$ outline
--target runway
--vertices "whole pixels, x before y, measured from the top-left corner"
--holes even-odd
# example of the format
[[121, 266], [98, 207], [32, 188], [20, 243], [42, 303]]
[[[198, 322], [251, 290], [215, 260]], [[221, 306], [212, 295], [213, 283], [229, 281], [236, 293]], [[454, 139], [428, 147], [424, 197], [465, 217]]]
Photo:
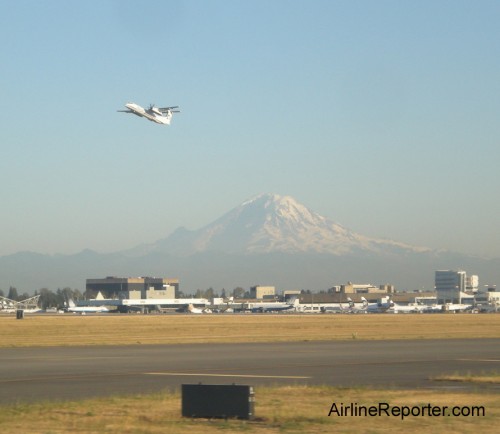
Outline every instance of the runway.
[[156, 345], [146, 346], [103, 346], [0, 349], [0, 404], [44, 400], [62, 400], [130, 393], [147, 393], [179, 388], [182, 383], [273, 385], [295, 384], [345, 386], [367, 386], [397, 388], [469, 388], [489, 387], [498, 390], [498, 386], [480, 386], [476, 384], [437, 382], [430, 379], [441, 374], [498, 372], [500, 368], [500, 339], [461, 339], [456, 340], [345, 341], [284, 343]]

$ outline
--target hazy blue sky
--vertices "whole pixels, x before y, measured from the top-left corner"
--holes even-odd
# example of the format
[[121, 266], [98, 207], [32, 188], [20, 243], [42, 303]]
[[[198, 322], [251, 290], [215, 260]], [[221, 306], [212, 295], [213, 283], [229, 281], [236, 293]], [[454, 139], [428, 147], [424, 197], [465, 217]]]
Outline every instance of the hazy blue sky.
[[[315, 211], [365, 235], [478, 254], [500, 256], [500, 1], [424, 1], [162, 0], [152, 3], [133, 1], [44, 1], [0, 1], [1, 78], [0, 133], [0, 256], [26, 250], [44, 253], [75, 253], [85, 248], [109, 252], [164, 238], [180, 225], [196, 230], [254, 195], [266, 192], [289, 195]], [[161, 126], [137, 117], [115, 112], [131, 101], [141, 104], [180, 105], [182, 110], [170, 126]]]

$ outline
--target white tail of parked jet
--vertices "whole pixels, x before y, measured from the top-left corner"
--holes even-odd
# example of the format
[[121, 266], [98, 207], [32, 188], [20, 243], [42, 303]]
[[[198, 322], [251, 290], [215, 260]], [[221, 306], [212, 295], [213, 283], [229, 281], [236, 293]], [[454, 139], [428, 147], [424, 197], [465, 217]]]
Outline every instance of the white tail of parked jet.
[[70, 296], [67, 301], [67, 305], [65, 310], [68, 312], [75, 313], [85, 314], [86, 313], [102, 313], [109, 312], [108, 308], [104, 306], [76, 306], [76, 305]]
[[390, 310], [394, 307], [394, 302], [389, 298], [391, 297], [386, 297], [378, 301], [377, 303], [373, 303], [367, 304], [366, 308], [369, 313], [382, 313], [386, 312]]
[[367, 300], [363, 297], [361, 297], [361, 303], [355, 303], [349, 296], [347, 299], [349, 307], [347, 308], [342, 308], [342, 310], [347, 311], [350, 313], [365, 313], [367, 308], [368, 304]]

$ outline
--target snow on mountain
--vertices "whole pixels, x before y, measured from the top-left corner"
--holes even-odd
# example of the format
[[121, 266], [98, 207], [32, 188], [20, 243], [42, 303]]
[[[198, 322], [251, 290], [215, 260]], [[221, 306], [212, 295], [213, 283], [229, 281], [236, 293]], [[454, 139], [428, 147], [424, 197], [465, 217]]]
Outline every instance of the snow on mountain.
[[342, 255], [358, 252], [375, 253], [401, 251], [421, 252], [428, 250], [393, 241], [370, 238], [356, 233], [312, 211], [289, 196], [282, 196], [275, 194], [262, 194], [244, 202], [212, 223], [196, 231], [189, 231], [184, 228], [180, 228], [167, 238], [149, 246], [149, 251], [161, 251], [183, 256], [209, 251], [256, 254], [277, 252], [284, 253], [323, 253]]
[[87, 278], [110, 276], [160, 276], [179, 277], [185, 294], [194, 294], [197, 288], [224, 288], [247, 287], [257, 284], [270, 284], [282, 289], [303, 289], [320, 290], [349, 281], [393, 284], [400, 289], [433, 288], [434, 270], [460, 268], [479, 275], [484, 282], [499, 282], [500, 259], [490, 260], [457, 253], [418, 248], [394, 241], [371, 238], [359, 234], [313, 212], [290, 197], [271, 194], [262, 194], [243, 203], [207, 226], [195, 231], [179, 228], [166, 238], [151, 244], [145, 244], [129, 250], [106, 254], [86, 250], [76, 255], [45, 255], [26, 252], [0, 257], [0, 288], [16, 287], [20, 291], [31, 291], [44, 287], [55, 289], [67, 286], [83, 289]]

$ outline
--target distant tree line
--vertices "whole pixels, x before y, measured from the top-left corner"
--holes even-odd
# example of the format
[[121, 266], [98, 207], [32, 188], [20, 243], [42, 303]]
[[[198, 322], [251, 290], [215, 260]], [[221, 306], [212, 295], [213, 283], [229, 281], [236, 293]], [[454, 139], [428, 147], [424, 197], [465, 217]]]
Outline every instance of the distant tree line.
[[[226, 298], [231, 296], [237, 299], [247, 298], [251, 298], [251, 294], [249, 290], [245, 290], [244, 288], [240, 287], [235, 288], [231, 291], [227, 291], [223, 288], [220, 293], [211, 287], [205, 290], [197, 289], [194, 294], [186, 294], [179, 290], [176, 294], [176, 298], [204, 298], [208, 299], [221, 297], [222, 298]], [[308, 289], [303, 289], [299, 292], [302, 294], [310, 294], [314, 293], [321, 294], [328, 294], [335, 293], [335, 288], [330, 288], [326, 290], [312, 291]]]
[[[251, 298], [250, 290], [246, 290], [241, 287], [237, 287], [230, 291], [226, 291], [223, 287], [220, 293], [211, 287], [205, 290], [197, 289], [194, 294], [185, 293], [180, 290], [176, 292], [176, 298], [204, 298], [208, 299], [221, 297], [222, 298], [233, 297], [237, 299]], [[300, 290], [300, 294], [331, 294], [336, 293], [336, 289], [333, 287], [325, 290], [316, 291], [308, 289], [304, 289]]]
[[15, 301], [21, 301], [37, 295], [40, 295], [38, 306], [43, 309], [52, 308], [63, 308], [68, 299], [79, 300], [83, 298], [82, 293], [77, 289], [72, 289], [68, 287], [62, 289], [58, 289], [54, 292], [47, 288], [43, 288], [37, 291], [32, 295], [25, 293], [19, 295], [17, 289], [14, 287], [10, 287], [7, 295], [4, 295], [4, 291], [0, 288], [0, 296], [6, 297]]
[[[85, 293], [83, 294], [77, 289], [66, 288], [56, 290], [55, 292], [47, 288], [43, 288], [35, 292], [34, 295], [40, 295], [39, 304], [40, 308], [44, 309], [49, 308], [60, 308], [64, 306], [68, 299], [79, 300], [93, 295]], [[246, 298], [251, 298], [250, 291], [238, 286], [231, 291], [226, 291], [224, 287], [220, 292], [211, 287], [205, 290], [197, 289], [194, 294], [186, 294], [179, 290], [176, 294], [176, 298], [202, 298], [209, 299], [221, 297], [226, 298], [231, 296], [237, 299]], [[26, 293], [18, 294], [17, 288], [10, 286], [6, 296], [4, 291], [0, 288], [0, 296], [6, 297], [12, 300], [20, 301], [34, 296]], [[329, 293], [334, 292], [333, 288], [326, 291], [319, 291], [319, 293]], [[311, 294], [311, 290], [302, 290], [301, 294]]]
[[197, 289], [194, 295], [192, 294], [185, 294], [179, 291], [178, 298], [189, 298], [189, 297], [210, 299], [213, 298], [226, 298], [231, 296], [235, 298], [251, 298], [250, 291], [245, 289], [241, 287], [236, 287], [231, 291], [227, 291], [223, 287], [220, 293], [211, 287], [205, 290]]
[[18, 292], [16, 288], [11, 286], [8, 291], [6, 296], [4, 291], [0, 288], [0, 296], [8, 298], [15, 301], [18, 301], [26, 299], [32, 297], [32, 296], [26, 293], [20, 294], [18, 294]]

